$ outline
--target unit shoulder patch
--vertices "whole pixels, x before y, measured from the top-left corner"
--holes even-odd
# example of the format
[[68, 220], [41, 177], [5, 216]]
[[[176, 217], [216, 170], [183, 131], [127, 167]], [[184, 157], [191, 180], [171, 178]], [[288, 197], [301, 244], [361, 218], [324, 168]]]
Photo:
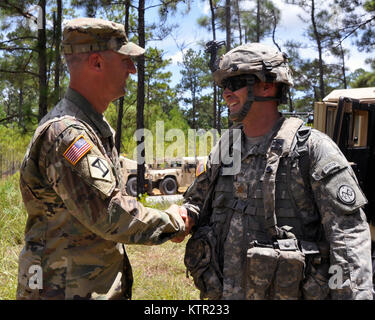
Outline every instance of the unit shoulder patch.
[[339, 200], [343, 203], [349, 205], [354, 204], [356, 200], [356, 194], [353, 188], [347, 185], [341, 185], [338, 190], [337, 195]]
[[91, 177], [95, 179], [99, 179], [111, 182], [112, 178], [110, 172], [111, 168], [107, 161], [103, 158], [97, 156], [93, 156], [89, 155], [88, 157], [89, 167]]

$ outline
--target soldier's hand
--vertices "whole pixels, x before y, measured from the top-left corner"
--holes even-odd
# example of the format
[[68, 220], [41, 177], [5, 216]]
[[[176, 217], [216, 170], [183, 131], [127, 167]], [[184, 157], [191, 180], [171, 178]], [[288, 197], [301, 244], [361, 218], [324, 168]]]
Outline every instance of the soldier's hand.
[[185, 233], [182, 235], [171, 239], [172, 242], [179, 243], [183, 241], [185, 237], [185, 236], [189, 234], [191, 229], [192, 228], [194, 223], [193, 219], [189, 217], [187, 210], [185, 207], [175, 205], [173, 206], [177, 206], [178, 211], [182, 219], [184, 220], [185, 224]]

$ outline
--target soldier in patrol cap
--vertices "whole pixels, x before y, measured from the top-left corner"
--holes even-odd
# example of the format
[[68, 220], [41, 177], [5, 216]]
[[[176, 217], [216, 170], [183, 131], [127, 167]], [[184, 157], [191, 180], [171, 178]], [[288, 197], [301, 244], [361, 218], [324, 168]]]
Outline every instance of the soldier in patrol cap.
[[70, 85], [64, 97], [40, 122], [27, 151], [21, 167], [20, 186], [28, 217], [25, 233], [25, 245], [19, 257], [17, 299], [131, 299], [132, 270], [123, 244], [159, 244], [184, 234], [186, 217], [181, 217], [177, 205], [172, 206], [165, 212], [145, 207], [127, 194], [122, 179], [118, 156], [114, 144], [114, 132], [103, 115], [110, 102], [124, 95], [127, 77], [137, 71], [131, 58], [144, 54], [144, 49], [128, 41], [123, 25], [99, 19], [89, 18], [78, 18], [67, 22], [64, 26], [62, 48], [70, 73]]
[[[371, 246], [369, 227], [362, 208], [367, 202], [350, 165], [337, 146], [327, 135], [303, 125], [303, 121], [297, 118], [284, 118], [278, 111], [278, 105], [286, 102], [286, 92], [293, 82], [286, 55], [269, 46], [258, 43], [251, 43], [236, 47], [220, 57], [213, 75], [215, 82], [224, 89], [223, 96], [229, 108], [229, 116], [236, 124], [224, 134], [209, 156], [205, 171], [201, 172], [184, 195], [184, 206], [190, 215], [195, 216], [196, 223], [186, 247], [185, 264], [203, 298], [218, 299], [372, 299]], [[236, 166], [236, 153], [240, 164]]]

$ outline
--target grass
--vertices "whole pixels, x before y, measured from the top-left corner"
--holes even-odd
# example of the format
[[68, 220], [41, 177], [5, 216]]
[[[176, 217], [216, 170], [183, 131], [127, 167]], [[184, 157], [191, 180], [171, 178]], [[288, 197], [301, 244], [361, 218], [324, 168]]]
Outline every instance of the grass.
[[26, 223], [27, 214], [23, 206], [22, 198], [18, 187], [19, 173], [0, 181], [0, 299], [14, 299], [17, 285], [18, 256], [23, 245], [25, 223]]
[[[186, 279], [185, 267], [183, 262], [186, 240], [179, 244], [168, 242], [158, 246], [127, 245], [126, 247], [133, 270], [134, 279], [133, 292], [133, 300], [182, 300], [199, 299], [199, 292], [194, 286], [192, 278]], [[27, 216], [26, 210], [24, 208], [18, 182], [19, 178], [19, 173], [16, 174], [0, 181], [0, 300], [14, 300], [16, 295], [18, 266], [18, 257], [24, 243], [24, 232]], [[168, 207], [170, 203], [165, 203], [152, 205], [152, 206], [162, 210]]]

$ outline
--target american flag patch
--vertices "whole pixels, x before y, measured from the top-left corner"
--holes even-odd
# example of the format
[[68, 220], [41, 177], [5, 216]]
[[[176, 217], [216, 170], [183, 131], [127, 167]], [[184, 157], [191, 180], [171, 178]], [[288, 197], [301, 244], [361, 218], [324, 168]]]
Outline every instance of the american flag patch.
[[64, 153], [63, 155], [68, 161], [74, 165], [93, 147], [90, 143], [86, 141], [84, 137], [81, 135], [72, 143]]
[[204, 163], [202, 163], [198, 165], [196, 169], [196, 177], [198, 177], [198, 176], [206, 171], [206, 164]]

